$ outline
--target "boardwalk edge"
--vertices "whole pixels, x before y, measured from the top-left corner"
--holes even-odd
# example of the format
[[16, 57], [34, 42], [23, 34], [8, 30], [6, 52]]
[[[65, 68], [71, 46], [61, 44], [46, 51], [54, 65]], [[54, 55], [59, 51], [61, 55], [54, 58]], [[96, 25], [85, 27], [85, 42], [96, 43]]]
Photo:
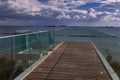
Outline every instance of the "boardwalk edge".
[[27, 69], [14, 79], [15, 80], [22, 80], [30, 73], [40, 64], [53, 52], [54, 51], [65, 42], [62, 42], [56, 46], [53, 50], [53, 51], [49, 51], [51, 52], [48, 51], [48, 52], [49, 54], [45, 56], [43, 56], [43, 57], [39, 59]]
[[101, 60], [104, 66], [108, 72], [110, 76], [112, 79], [113, 80], [120, 80], [118, 76], [117, 75], [108, 62], [104, 57], [101, 52], [93, 42], [91, 42], [96, 51], [96, 52]]

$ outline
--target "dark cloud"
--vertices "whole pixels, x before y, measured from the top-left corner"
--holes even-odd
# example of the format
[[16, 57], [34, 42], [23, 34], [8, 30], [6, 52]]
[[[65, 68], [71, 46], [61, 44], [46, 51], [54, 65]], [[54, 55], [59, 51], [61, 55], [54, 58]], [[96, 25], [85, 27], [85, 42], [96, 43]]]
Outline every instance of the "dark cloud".
[[101, 7], [104, 8], [115, 9], [119, 7], [115, 4], [111, 3], [112, 4], [102, 4]]

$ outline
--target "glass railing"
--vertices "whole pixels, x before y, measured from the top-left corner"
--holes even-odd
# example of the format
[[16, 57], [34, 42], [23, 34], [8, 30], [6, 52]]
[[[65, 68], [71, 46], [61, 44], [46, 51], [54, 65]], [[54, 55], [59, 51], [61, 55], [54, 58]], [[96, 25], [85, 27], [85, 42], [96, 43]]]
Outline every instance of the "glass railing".
[[[117, 74], [120, 78], [120, 37], [119, 36], [109, 35], [108, 35], [104, 33], [104, 35], [94, 38], [92, 38], [92, 40], [97, 47], [101, 52], [106, 59], [113, 69]], [[101, 33], [103, 32], [98, 32]], [[96, 34], [97, 36], [97, 33]]]
[[118, 36], [113, 35], [98, 31], [91, 29], [79, 29], [74, 28], [72, 29], [67, 29], [56, 31], [55, 32], [55, 41], [59, 41], [72, 42], [93, 42], [94, 44], [99, 50], [106, 59], [113, 69], [117, 74], [120, 78], [120, 37]]
[[90, 29], [79, 29], [74, 28], [72, 29], [67, 29], [55, 30], [40, 32], [29, 33], [16, 35], [12, 36], [2, 37], [0, 39], [0, 63], [3, 65], [0, 65], [0, 80], [11, 80], [27, 69], [32, 65], [38, 60], [42, 58], [43, 56], [47, 55], [47, 51], [51, 50], [57, 45], [61, 42], [65, 41], [66, 42], [93, 42], [101, 52], [108, 61], [118, 75], [119, 77], [120, 75], [120, 48], [119, 50], [120, 44], [120, 38], [117, 36], [110, 35], [102, 32]]
[[59, 41], [58, 42], [60, 41], [71, 42], [90, 42], [91, 40], [91, 35], [92, 37], [91, 32], [91, 30], [89, 29], [78, 29], [72, 28], [74, 29], [70, 29], [56, 30], [55, 33], [55, 41]]
[[13, 78], [14, 78], [24, 71], [29, 67], [35, 62], [42, 57], [46, 55], [48, 50], [52, 50], [53, 46], [54, 48], [54, 43], [57, 43], [54, 40], [54, 31], [43, 31], [45, 32], [40, 32], [30, 33], [15, 35], [10, 36], [0, 37], [0, 65], [1, 63], [0, 68], [0, 80], [13, 80]]

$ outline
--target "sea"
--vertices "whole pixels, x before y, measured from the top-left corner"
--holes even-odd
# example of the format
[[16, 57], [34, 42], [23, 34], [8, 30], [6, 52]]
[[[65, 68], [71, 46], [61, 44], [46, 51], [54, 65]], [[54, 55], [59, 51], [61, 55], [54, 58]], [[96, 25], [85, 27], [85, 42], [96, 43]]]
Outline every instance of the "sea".
[[37, 26], [0, 26], [0, 36], [6, 36], [11, 35], [17, 32], [18, 31], [24, 31], [22, 30], [27, 31], [35, 32], [38, 31], [43, 31], [48, 30], [59, 29], [59, 27], [51, 27]]
[[[85, 30], [82, 29], [87, 29], [94, 30], [105, 33], [106, 34], [111, 35], [111, 37], [97, 37], [93, 36], [92, 34], [92, 37], [94, 37], [93, 40], [97, 46], [101, 51], [105, 57], [108, 55], [112, 55], [113, 59], [119, 61], [120, 61], [120, 27], [94, 27], [90, 26], [78, 27], [79, 26], [75, 27], [76, 26], [72, 27], [74, 26], [70, 27], [72, 26], [62, 27], [64, 26], [60, 27], [53, 27], [37, 26], [0, 26], [0, 37], [14, 35], [15, 32], [16, 34], [16, 32], [21, 30], [25, 30], [29, 31], [28, 30], [32, 32], [41, 31], [49, 30], [62, 29], [67, 29], [65, 30], [70, 32], [68, 33], [73, 33], [69, 31], [71, 28], [77, 29], [81, 29], [83, 30], [78, 32], [87, 33], [87, 35], [89, 35], [89, 33]], [[56, 40], [62, 40], [64, 39], [64, 41], [78, 41], [80, 38], [80, 40], [85, 41], [89, 41], [92, 39], [88, 38], [86, 38], [83, 34], [81, 39], [81, 37], [79, 38], [78, 37], [80, 36], [70, 38], [66, 38], [65, 40], [65, 38], [61, 37], [56, 37]], [[63, 34], [61, 35], [67, 34], [63, 31], [61, 31], [59, 32]], [[0, 42], [0, 46], [2, 44], [4, 44]], [[73, 32], [77, 34], [79, 33], [75, 32]], [[90, 37], [90, 36], [86, 36], [89, 37]], [[66, 37], [65, 35], [64, 37]]]
[[[8, 33], [9, 36], [9, 33], [14, 33], [19, 30], [29, 30], [33, 32], [39, 31], [50, 30], [58, 29], [69, 28], [67, 29], [73, 28], [86, 29], [92, 29], [100, 31], [108, 34], [113, 35], [120, 36], [120, 27], [93, 27], [91, 26], [87, 27], [89, 26], [85, 27], [87, 26], [83, 27], [74, 27], [76, 26], [72, 27], [68, 26], [70, 27], [51, 27], [37, 26], [0, 26], [0, 33]], [[0, 36], [1, 36], [1, 35], [0, 34]]]

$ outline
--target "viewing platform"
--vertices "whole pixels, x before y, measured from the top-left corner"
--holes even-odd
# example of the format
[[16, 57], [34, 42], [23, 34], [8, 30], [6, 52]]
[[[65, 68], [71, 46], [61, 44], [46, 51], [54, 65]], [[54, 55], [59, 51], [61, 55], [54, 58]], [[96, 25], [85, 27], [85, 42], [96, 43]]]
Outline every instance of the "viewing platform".
[[0, 63], [2, 64], [0, 67], [0, 80], [120, 80], [120, 53], [119, 55], [120, 49], [119, 50], [120, 44], [120, 38], [119, 36], [111, 35], [96, 30], [90, 29], [81, 29], [75, 28], [69, 29], [64, 29], [53, 30], [43, 31], [34, 32], [19, 34], [0, 37]]
[[24, 76], [23, 80], [112, 80], [103, 64], [100, 59], [97, 53], [92, 44], [93, 43], [87, 42], [64, 42], [46, 58], [34, 69], [27, 75]]

